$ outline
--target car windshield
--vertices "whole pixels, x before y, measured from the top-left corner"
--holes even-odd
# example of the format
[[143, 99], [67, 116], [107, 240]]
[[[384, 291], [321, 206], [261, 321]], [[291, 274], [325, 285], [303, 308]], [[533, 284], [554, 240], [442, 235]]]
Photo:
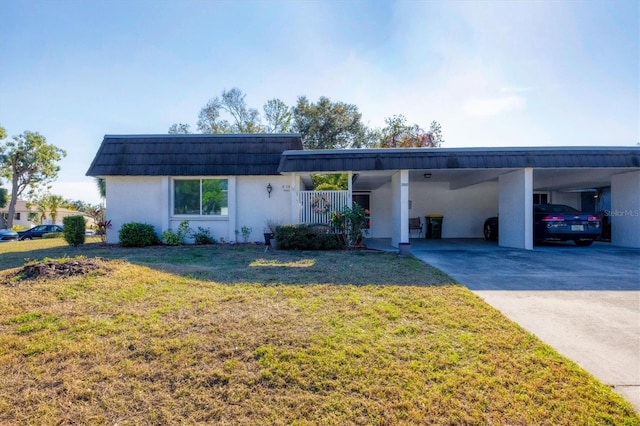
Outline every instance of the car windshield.
[[565, 212], [578, 213], [580, 212], [574, 208], [565, 205], [547, 204], [543, 204], [534, 206], [535, 211], [549, 213], [561, 213]]

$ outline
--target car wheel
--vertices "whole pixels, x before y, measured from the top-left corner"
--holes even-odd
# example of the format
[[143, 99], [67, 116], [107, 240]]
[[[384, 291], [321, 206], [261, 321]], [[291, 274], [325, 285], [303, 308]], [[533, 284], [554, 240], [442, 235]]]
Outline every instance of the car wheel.
[[592, 245], [593, 241], [594, 240], [576, 240], [574, 241], [577, 246], [588, 246]]
[[26, 236], [21, 239], [21, 240], [25, 241], [26, 240], [32, 240], [32, 237], [28, 236]]
[[491, 225], [487, 223], [487, 224], [484, 225], [484, 236], [486, 240], [495, 240], [496, 238], [495, 234]]

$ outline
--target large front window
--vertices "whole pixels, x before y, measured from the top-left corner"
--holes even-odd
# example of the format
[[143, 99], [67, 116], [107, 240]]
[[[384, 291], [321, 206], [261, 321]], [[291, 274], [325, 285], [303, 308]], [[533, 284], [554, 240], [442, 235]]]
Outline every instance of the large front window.
[[180, 179], [174, 181], [174, 215], [211, 215], [224, 216], [228, 215], [228, 205], [227, 201], [228, 185], [228, 179]]

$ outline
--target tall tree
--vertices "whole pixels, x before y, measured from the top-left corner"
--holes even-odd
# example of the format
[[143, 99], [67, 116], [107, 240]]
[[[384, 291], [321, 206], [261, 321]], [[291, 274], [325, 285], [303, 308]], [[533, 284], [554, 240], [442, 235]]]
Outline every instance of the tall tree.
[[416, 124], [411, 125], [407, 124], [406, 118], [402, 115], [395, 115], [385, 119], [386, 126], [379, 132], [378, 141], [374, 146], [384, 148], [400, 148], [423, 147], [438, 147], [443, 142], [440, 125], [436, 121], [432, 121], [430, 130], [426, 131]]
[[431, 125], [430, 126], [430, 131], [429, 131], [432, 136], [434, 145], [436, 147], [440, 147], [445, 142], [443, 136], [442, 137], [441, 125], [436, 121], [432, 121]]
[[175, 123], [169, 127], [168, 132], [170, 134], [189, 134], [191, 133], [190, 126], [189, 124], [181, 123]]
[[[6, 189], [2, 187], [0, 187], [0, 208], [4, 208], [6, 205], [8, 197], [8, 193]], [[6, 140], [6, 131], [3, 126], [2, 128], [0, 125], [0, 142], [2, 142], [5, 138]], [[4, 163], [4, 159], [2, 155], [0, 155], [0, 163]], [[0, 223], [0, 228], [2, 228], [2, 223]]]
[[26, 131], [22, 134], [14, 137], [11, 141], [3, 142], [0, 148], [0, 155], [3, 161], [0, 166], [1, 176], [11, 181], [11, 191], [6, 228], [12, 228], [13, 220], [15, 213], [15, 206], [18, 199], [27, 189], [32, 190], [56, 179], [60, 168], [56, 163], [66, 156], [66, 151], [46, 142], [45, 137], [36, 132]]
[[257, 109], [247, 107], [245, 99], [246, 95], [238, 88], [233, 88], [228, 91], [223, 90], [221, 98], [223, 107], [233, 118], [235, 122], [232, 126], [233, 131], [239, 133], [258, 133], [263, 132], [263, 128], [260, 122], [259, 113]]
[[228, 121], [221, 119], [222, 104], [216, 96], [216, 98], [209, 100], [205, 106], [201, 110], [198, 117], [197, 126], [198, 130], [202, 133], [208, 134], [219, 133], [231, 133], [231, 127]]
[[361, 121], [361, 115], [356, 105], [339, 102], [333, 102], [328, 98], [321, 96], [316, 104], [311, 102], [304, 96], [300, 96], [293, 111], [294, 117], [293, 129], [301, 133], [304, 148], [311, 149], [359, 148], [367, 145], [367, 128]]
[[263, 107], [265, 119], [267, 123], [264, 130], [269, 133], [286, 133], [290, 132], [293, 118], [293, 114], [291, 109], [284, 102], [279, 99], [272, 99], [267, 101]]
[[[233, 88], [229, 90], [223, 90], [222, 94], [220, 98], [216, 97], [208, 101], [206, 105], [200, 111], [197, 125], [199, 130], [203, 133], [259, 133], [264, 131], [260, 121], [259, 112], [255, 109], [248, 107], [245, 100], [246, 96], [239, 88]], [[222, 118], [222, 113], [225, 113], [232, 118], [232, 122]]]

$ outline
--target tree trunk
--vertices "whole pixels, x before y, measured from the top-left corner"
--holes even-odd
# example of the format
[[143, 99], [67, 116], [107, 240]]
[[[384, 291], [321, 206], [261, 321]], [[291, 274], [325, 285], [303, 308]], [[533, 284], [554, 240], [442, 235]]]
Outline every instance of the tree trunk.
[[6, 229], [10, 229], [13, 227], [13, 223], [15, 215], [15, 207], [17, 202], [18, 194], [17, 195], [18, 189], [18, 180], [17, 175], [14, 171], [12, 179], [12, 183], [11, 196], [8, 208], [8, 216], [6, 220]]

